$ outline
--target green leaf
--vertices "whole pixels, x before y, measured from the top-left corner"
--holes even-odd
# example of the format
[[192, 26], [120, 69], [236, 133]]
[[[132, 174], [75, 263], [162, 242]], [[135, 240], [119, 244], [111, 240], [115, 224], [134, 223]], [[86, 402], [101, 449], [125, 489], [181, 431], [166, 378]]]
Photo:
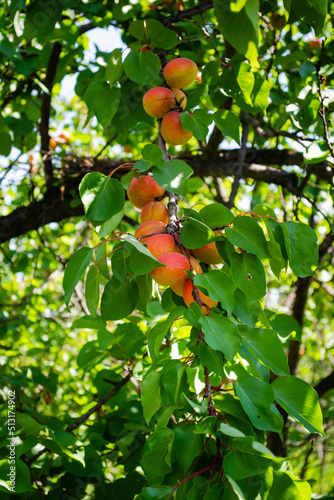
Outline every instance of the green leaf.
[[214, 113], [214, 119], [217, 126], [225, 136], [229, 137], [233, 139], [240, 145], [240, 131], [241, 123], [239, 118], [233, 112], [226, 110], [219, 110]]
[[62, 4], [56, 0], [49, 0], [46, 8], [42, 8], [39, 0], [33, 0], [29, 5], [26, 12], [25, 25], [25, 31], [27, 38], [32, 38], [36, 37], [40, 39], [48, 35], [53, 32], [56, 22], [59, 20], [62, 13]]
[[170, 360], [164, 367], [162, 371], [162, 384], [165, 390], [166, 396], [167, 404], [173, 404], [177, 405], [179, 402], [179, 396], [180, 386], [185, 367], [179, 360]]
[[278, 314], [273, 317], [270, 317], [269, 320], [271, 327], [282, 337], [287, 337], [291, 335], [296, 339], [300, 341], [301, 339], [301, 329], [299, 324], [296, 319], [291, 316], [284, 314]]
[[41, 431], [44, 427], [28, 414], [17, 412], [15, 416], [16, 423], [18, 429], [22, 429], [25, 435], [28, 436], [38, 436]]
[[262, 264], [258, 257], [251, 254], [243, 253], [241, 254], [235, 254], [231, 255], [231, 274], [232, 278], [236, 284], [245, 294], [249, 303], [255, 302], [257, 300], [262, 298], [266, 293], [266, 279], [264, 269]]
[[151, 82], [156, 79], [159, 75], [161, 64], [160, 60], [157, 55], [152, 52], [146, 51], [140, 52], [130, 52], [125, 59], [123, 65], [124, 70], [128, 77], [133, 81], [139, 85], [145, 85]]
[[95, 317], [99, 301], [99, 274], [98, 267], [93, 264], [90, 268], [87, 274], [85, 286], [85, 298], [87, 307], [91, 315]]
[[117, 213], [107, 220], [101, 224], [98, 234], [100, 238], [103, 238], [107, 236], [110, 236], [114, 230], [119, 224], [122, 219], [123, 219], [124, 213], [125, 212], [124, 207], [123, 207], [121, 211]]
[[195, 458], [199, 457], [202, 447], [202, 439], [200, 435], [194, 433], [195, 430], [194, 425], [187, 424], [175, 429], [174, 448], [175, 453], [178, 461], [183, 472], [189, 470]]
[[134, 37], [143, 42], [150, 43], [167, 50], [173, 47], [178, 44], [178, 40], [177, 36], [175, 32], [169, 29], [164, 27], [163, 24], [155, 19], [145, 19], [145, 21], [141, 20], [137, 20], [131, 23], [129, 27], [129, 33]]
[[153, 435], [149, 437], [145, 443], [142, 458], [140, 464], [143, 469], [150, 484], [159, 485], [164, 479], [165, 475], [172, 470], [171, 463], [171, 455], [174, 435], [170, 428], [166, 428], [162, 429], [158, 429]]
[[239, 349], [241, 339], [238, 333], [237, 326], [227, 318], [221, 315], [211, 313], [209, 316], [202, 317], [199, 321], [202, 325], [205, 336], [205, 339], [208, 345], [213, 349], [223, 352], [227, 359], [231, 362]]
[[275, 393], [275, 397], [277, 401], [288, 413], [305, 427], [311, 433], [315, 432], [319, 434], [324, 435], [322, 427], [322, 414], [316, 391], [306, 382], [294, 376], [284, 376], [275, 380], [271, 385]]
[[99, 123], [105, 128], [108, 126], [112, 119], [115, 115], [118, 109], [121, 98], [121, 90], [118, 88], [111, 88], [107, 87], [101, 92], [96, 95], [93, 106], [94, 113]]
[[204, 223], [209, 227], [214, 230], [215, 229], [222, 228], [229, 225], [234, 220], [234, 216], [232, 212], [220, 203], [213, 203], [208, 205], [201, 209], [199, 213]]
[[314, 230], [309, 226], [305, 224], [290, 221], [282, 224], [282, 227], [287, 229], [288, 235], [288, 242], [286, 242], [286, 249], [289, 256], [290, 263], [292, 270], [297, 277], [305, 277], [314, 275], [318, 262], [318, 255], [317, 236]]
[[255, 78], [250, 65], [242, 61], [238, 66], [234, 68], [235, 75], [240, 88], [243, 94], [246, 103], [252, 106], [251, 94], [253, 90], [255, 82]]
[[102, 296], [101, 305], [101, 315], [104, 320], [118, 320], [128, 316], [132, 313], [138, 300], [139, 294], [138, 288], [135, 282], [131, 281], [126, 281], [125, 283], [121, 283], [117, 278], [113, 277], [106, 285]]
[[77, 363], [78, 367], [86, 371], [90, 370], [106, 356], [101, 350], [97, 341], [92, 341], [88, 342], [81, 348], [77, 357]]
[[[327, 158], [329, 154], [329, 150], [328, 149], [325, 141], [316, 141], [318, 142], [311, 143], [306, 149], [306, 150], [303, 155], [304, 157], [305, 163], [311, 164], [318, 163], [322, 162], [323, 161]], [[313, 68], [314, 70], [314, 64], [313, 66], [312, 64]]]
[[267, 500], [311, 500], [311, 495], [312, 493], [310, 484], [306, 481], [302, 480], [291, 473], [286, 471], [274, 471], [274, 479], [273, 484], [271, 488], [267, 497]]
[[202, 222], [192, 217], [186, 216], [187, 221], [181, 229], [180, 234], [182, 245], [188, 248], [193, 249], [199, 248], [215, 240], [216, 236], [214, 232], [206, 225]]
[[147, 273], [156, 268], [161, 267], [165, 267], [165, 265], [160, 263], [149, 251], [146, 247], [135, 238], [131, 235], [124, 236], [124, 241], [126, 241], [126, 247], [132, 247], [130, 258], [130, 265], [132, 270], [138, 275], [142, 275]]
[[122, 49], [118, 48], [116, 48], [111, 52], [109, 60], [106, 67], [105, 73], [106, 77], [109, 82], [110, 86], [114, 86], [112, 85], [119, 80], [121, 76], [123, 71], [122, 66]]
[[240, 399], [242, 406], [249, 417], [254, 427], [261, 430], [268, 430], [274, 432], [280, 432], [283, 427], [283, 420], [280, 414], [272, 411], [274, 407], [273, 403], [275, 396], [271, 385], [257, 378], [248, 375], [244, 375], [237, 379], [235, 386], [236, 394]]
[[75, 287], [84, 273], [90, 262], [93, 255], [93, 248], [83, 247], [75, 252], [71, 257], [66, 267], [63, 280], [63, 286], [65, 293], [65, 303], [68, 305], [73, 292]]
[[100, 330], [98, 329], [103, 328], [106, 326], [105, 321], [102, 320], [101, 317], [95, 317], [97, 318], [87, 315], [84, 316], [74, 321], [72, 325], [72, 329], [78, 328], [85, 329], [89, 329]]
[[193, 174], [193, 170], [187, 163], [182, 160], [171, 160], [166, 163], [165, 167], [156, 167], [152, 169], [154, 180], [161, 186], [167, 190], [174, 192], [174, 193], [184, 195], [186, 191], [186, 183], [188, 178]]
[[166, 163], [163, 160], [163, 153], [162, 151], [157, 145], [153, 144], [149, 144], [145, 145], [142, 151], [142, 155], [144, 160], [150, 163], [158, 166], [162, 166]]
[[279, 461], [265, 446], [249, 437], [234, 438], [233, 445], [234, 450], [228, 453], [224, 458], [224, 472], [228, 478], [232, 478], [235, 480], [239, 480], [259, 474], [264, 472], [277, 461]]
[[246, 5], [239, 11], [232, 11], [232, 6], [224, 0], [214, 0], [215, 13], [217, 17], [219, 29], [222, 34], [235, 49], [249, 59], [254, 66], [258, 67], [257, 59], [258, 55], [257, 44], [258, 46], [258, 20], [259, 4], [258, 0], [247, 0]]
[[82, 180], [79, 187], [79, 193], [85, 208], [85, 219], [91, 221], [105, 221], [109, 219], [114, 215], [118, 214], [123, 208], [125, 199], [124, 190], [121, 184], [118, 180], [107, 177], [100, 173], [93, 172], [86, 175]]
[[191, 131], [196, 139], [206, 142], [206, 139], [209, 132], [209, 126], [213, 120], [213, 115], [207, 113], [207, 111], [200, 109], [196, 109], [192, 114], [186, 113], [180, 113], [180, 119], [182, 126], [185, 131]]
[[4, 459], [0, 460], [0, 489], [2, 492], [2, 497], [6, 499], [6, 495], [3, 494], [4, 491], [14, 491], [16, 495], [27, 492], [33, 492], [34, 491], [31, 484], [31, 478], [28, 466], [21, 460], [17, 458], [15, 460], [15, 483], [14, 490], [9, 489], [11, 488], [9, 481], [11, 469], [9, 468], [14, 465], [10, 464], [8, 456]]
[[251, 330], [243, 328], [240, 333], [246, 347], [252, 354], [266, 366], [271, 369], [277, 374], [286, 375], [290, 373], [289, 368], [282, 344], [277, 335], [273, 330], [265, 329], [251, 329]]
[[268, 243], [261, 228], [255, 220], [247, 216], [241, 216], [234, 219], [232, 228], [226, 228], [225, 233], [228, 240], [233, 244], [243, 249], [256, 255], [261, 259], [269, 258]]
[[154, 486], [152, 487], [145, 487], [141, 492], [136, 498], [136, 500], [169, 500], [174, 491], [174, 487], [162, 486]]
[[141, 405], [142, 403], [144, 417], [148, 425], [152, 417], [159, 409], [161, 405], [161, 388], [160, 383], [161, 373], [159, 372], [151, 371], [143, 380], [141, 396]]
[[230, 277], [220, 270], [213, 270], [202, 275], [198, 274], [195, 276], [194, 283], [196, 286], [203, 287], [208, 291], [209, 297], [213, 300], [219, 300], [221, 303], [223, 308], [227, 311], [228, 315], [232, 313], [234, 305], [234, 292], [236, 288], [235, 284]]

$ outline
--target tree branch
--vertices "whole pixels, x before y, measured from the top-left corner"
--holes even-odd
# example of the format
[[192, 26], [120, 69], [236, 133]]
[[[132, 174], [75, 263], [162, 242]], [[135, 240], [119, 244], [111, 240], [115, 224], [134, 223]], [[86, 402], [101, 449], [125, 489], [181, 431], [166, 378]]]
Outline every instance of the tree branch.
[[314, 388], [318, 395], [320, 397], [324, 396], [328, 391], [334, 388], [334, 371], [332, 371], [332, 373], [320, 381]]
[[60, 55], [62, 48], [61, 44], [55, 41], [48, 64], [46, 75], [44, 83], [48, 91], [43, 92], [42, 98], [40, 131], [41, 139], [41, 152], [44, 162], [44, 169], [47, 187], [51, 185], [53, 181], [53, 169], [51, 157], [49, 151], [49, 142], [50, 138], [49, 133], [49, 123], [51, 107], [52, 89], [57, 70]]
[[208, 1], [210, 2], [201, 3], [198, 5], [183, 11], [179, 11], [177, 14], [169, 16], [169, 17], [164, 20], [163, 24], [167, 27], [169, 27], [174, 23], [182, 20], [191, 18], [196, 15], [202, 14], [208, 10], [209, 10], [214, 7], [214, 5], [213, 1]]
[[[46, 190], [43, 198], [28, 205], [18, 208], [11, 213], [0, 218], [0, 243], [4, 242], [24, 234], [31, 230], [36, 229], [51, 222], [57, 222], [70, 217], [84, 214], [82, 205], [71, 207], [71, 201], [79, 195], [77, 191], [81, 180], [86, 173], [97, 171], [107, 175], [116, 167], [124, 164], [124, 160], [115, 161], [107, 159], [81, 158], [66, 156], [62, 171], [64, 178], [63, 192], [60, 187], [51, 187]], [[245, 161], [242, 167], [241, 177], [263, 182], [276, 184], [288, 189], [291, 193], [300, 195], [298, 188], [298, 177], [295, 173], [286, 172], [266, 165], [301, 165], [303, 161], [303, 155], [290, 150], [273, 150], [259, 151], [251, 148], [246, 150]], [[238, 159], [239, 149], [234, 150], [221, 150], [211, 158], [204, 158], [201, 154], [179, 156], [193, 168], [194, 176], [203, 177], [211, 176], [215, 178], [234, 175], [238, 168]], [[310, 172], [317, 172], [318, 179], [332, 183], [333, 169], [325, 162], [318, 164], [309, 165]], [[119, 178], [121, 174], [115, 171], [114, 177]], [[262, 165], [258, 164], [261, 159]]]

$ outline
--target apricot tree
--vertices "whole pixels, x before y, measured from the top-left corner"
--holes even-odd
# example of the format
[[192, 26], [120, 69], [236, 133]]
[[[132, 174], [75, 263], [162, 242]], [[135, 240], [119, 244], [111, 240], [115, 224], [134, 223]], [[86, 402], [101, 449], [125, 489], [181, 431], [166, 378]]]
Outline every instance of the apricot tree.
[[[2, 18], [0, 152], [9, 158], [2, 168], [4, 205], [0, 219], [4, 279], [0, 325], [3, 351], [2, 436], [5, 451], [0, 462], [2, 497], [49, 498], [202, 499], [311, 499], [311, 492], [331, 494], [332, 452], [325, 444], [332, 434], [330, 392], [334, 385], [331, 364], [333, 213], [331, 198], [333, 173], [332, 114], [333, 43], [330, 38], [331, 18], [326, 0], [285, 2], [244, 0], [125, 2], [35, 0], [28, 2], [12, 1]], [[7, 422], [8, 388], [16, 392], [16, 432], [15, 490], [8, 481]], [[106, 38], [120, 30], [121, 40], [106, 52], [97, 48], [94, 60], [87, 60], [88, 32], [101, 27]], [[76, 76], [75, 90], [69, 103], [60, 92], [68, 74]], [[20, 167], [29, 162], [20, 179]]]

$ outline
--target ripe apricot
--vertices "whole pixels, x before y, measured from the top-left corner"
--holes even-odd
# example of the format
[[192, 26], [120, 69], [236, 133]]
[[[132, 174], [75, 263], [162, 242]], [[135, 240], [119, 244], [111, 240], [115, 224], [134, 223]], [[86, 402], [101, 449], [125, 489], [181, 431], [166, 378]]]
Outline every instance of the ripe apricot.
[[153, 201], [146, 204], [143, 208], [141, 212], [140, 218], [142, 223], [149, 221], [160, 221], [166, 224], [169, 222], [168, 210], [164, 204], [158, 201]]
[[309, 41], [308, 45], [309, 49], [313, 51], [317, 51], [321, 49], [322, 45], [321, 41], [317, 38], [313, 39], [314, 40]]
[[155, 269], [151, 271], [151, 276], [158, 284], [166, 286], [173, 286], [179, 283], [184, 283], [188, 278], [185, 272], [186, 270], [190, 271], [190, 267], [186, 257], [179, 253], [173, 252], [171, 253], [167, 253], [163, 255], [158, 258], [159, 262], [166, 265], [168, 267], [160, 267]]
[[[193, 270], [194, 274], [203, 274], [202, 268], [201, 267], [197, 260], [193, 257], [191, 255], [190, 260]], [[183, 297], [183, 289], [184, 283], [180, 283], [176, 285], [170, 287], [174, 292], [175, 293], [180, 296]]]
[[216, 244], [217, 243], [213, 242], [196, 249], [192, 249], [193, 252], [196, 258], [197, 258], [201, 261], [207, 264], [218, 264], [224, 261], [223, 260], [223, 259], [220, 255], [217, 249]]
[[197, 65], [192, 60], [185, 58], [176, 58], [167, 63], [163, 71], [163, 75], [169, 87], [174, 88], [180, 89], [188, 86], [193, 83], [197, 75], [198, 69]]
[[[166, 224], [160, 221], [147, 221], [142, 224], [136, 229], [135, 233], [135, 237], [142, 243], [144, 243], [151, 235], [164, 232], [166, 228]], [[143, 237], [146, 236], [148, 237]]]
[[176, 98], [179, 102], [182, 98], [182, 106], [186, 106], [186, 97], [184, 93], [179, 89], [175, 89], [175, 93], [171, 90], [167, 88], [163, 87], [154, 87], [146, 92], [143, 98], [143, 106], [146, 113], [153, 117], [158, 118], [163, 118], [167, 112], [176, 106]]
[[[194, 286], [192, 280], [188, 279], [184, 284], [183, 291], [183, 297], [187, 307], [190, 307], [190, 303], [195, 302], [195, 300], [193, 296], [193, 288]], [[214, 301], [207, 296], [198, 289], [200, 299], [210, 308], [211, 308], [217, 305], [219, 303], [216, 301]], [[201, 308], [203, 315], [207, 315], [209, 311], [205, 305], [202, 305]]]
[[67, 143], [69, 143], [71, 139], [72, 135], [70, 131], [66, 130], [64, 130], [59, 134], [58, 138], [62, 139]]
[[196, 77], [196, 79], [195, 79], [198, 83], [203, 84], [202, 76], [202, 72], [200, 71], [198, 71]]
[[141, 209], [148, 203], [155, 200], [155, 198], [159, 198], [163, 197], [165, 193], [165, 189], [160, 186], [151, 176], [145, 175], [138, 178], [134, 178], [131, 182], [129, 187], [127, 191], [128, 198], [134, 206]]
[[49, 144], [50, 148], [54, 149], [56, 148], [58, 144], [57, 140], [51, 137], [49, 141]]
[[179, 253], [179, 249], [176, 245], [173, 237], [169, 234], [156, 234], [156, 235], [149, 237], [145, 242], [149, 251], [157, 258], [164, 254], [173, 252]]
[[189, 141], [193, 136], [192, 132], [184, 130], [181, 123], [180, 118], [180, 113], [176, 111], [171, 111], [164, 116], [161, 125], [161, 134], [166, 143], [172, 145], [182, 145]]

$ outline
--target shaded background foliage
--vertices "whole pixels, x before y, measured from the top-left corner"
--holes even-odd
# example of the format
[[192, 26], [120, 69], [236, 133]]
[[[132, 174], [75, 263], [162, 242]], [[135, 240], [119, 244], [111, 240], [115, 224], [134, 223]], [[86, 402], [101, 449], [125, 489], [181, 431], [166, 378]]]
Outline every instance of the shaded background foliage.
[[[282, 442], [275, 433], [268, 433], [267, 446], [278, 456], [289, 457], [294, 473], [309, 481], [315, 493], [329, 499], [333, 494], [333, 335], [333, 234], [331, 121], [334, 97], [333, 74], [332, 5], [325, 1], [259, 2], [235, 2], [234, 13], [229, 2], [182, 2], [183, 10], [167, 3], [90, 1], [2, 2], [0, 14], [1, 115], [0, 120], [1, 185], [0, 232], [1, 250], [0, 329], [3, 442], [0, 466], [4, 472], [6, 427], [6, 390], [16, 390], [17, 427], [19, 436], [17, 494], [29, 498], [134, 498], [148, 483], [137, 469], [148, 431], [138, 396], [144, 365], [137, 365], [130, 383], [119, 386], [125, 364], [123, 351], [108, 347], [108, 334], [81, 316], [89, 314], [82, 282], [77, 285], [68, 309], [64, 304], [62, 281], [64, 269], [71, 255], [82, 246], [94, 246], [100, 241], [92, 225], [82, 219], [84, 212], [78, 193], [79, 184], [85, 173], [98, 171], [107, 174], [121, 164], [142, 160], [144, 145], [158, 142], [156, 124], [142, 109], [142, 96], [152, 83], [119, 74], [120, 85], [108, 85], [116, 67], [109, 62], [117, 30], [134, 54], [146, 41], [135, 30], [133, 21], [145, 18], [158, 20], [175, 33], [175, 38], [154, 31], [151, 42], [163, 61], [176, 54], [195, 60], [202, 72], [203, 84], [196, 83], [188, 92], [189, 110], [197, 104], [216, 113], [208, 132], [207, 118], [197, 118], [202, 134], [182, 148], [169, 148], [172, 155], [188, 162], [195, 172], [180, 203], [181, 209], [199, 203], [221, 202], [239, 214], [265, 202], [280, 220], [304, 222], [316, 231], [320, 248], [319, 268], [314, 276], [297, 278], [283, 269], [278, 281], [268, 268], [264, 308], [295, 318], [297, 334], [285, 343], [291, 373], [310, 383], [319, 393], [324, 419], [325, 437], [306, 433], [300, 425], [288, 418]], [[127, 361], [146, 354], [143, 337], [167, 313], [152, 299], [144, 317], [134, 316], [123, 326], [108, 324], [108, 329], [122, 336]], [[95, 417], [79, 426], [77, 433], [63, 432], [115, 387], [119, 388], [105, 404], [95, 408]], [[97, 47], [89, 59], [89, 34], [100, 27], [110, 39], [110, 50], [103, 52]], [[125, 215], [118, 229], [131, 232], [139, 220], [138, 214], [127, 201]], [[49, 136], [56, 137], [65, 126], [72, 132], [72, 142], [49, 149]], [[67, 98], [62, 90], [69, 74], [76, 79], [75, 94]], [[246, 58], [252, 65], [246, 65], [244, 79], [237, 82], [233, 68]], [[182, 319], [176, 324], [180, 337], [189, 335], [189, 327]], [[283, 29], [273, 29], [275, 12], [285, 17]], [[193, 478], [193, 496], [198, 499], [202, 486], [200, 478]], [[308, 42], [318, 36], [325, 41], [323, 48], [313, 49]], [[249, 82], [255, 74], [260, 90], [255, 97]], [[51, 451], [29, 460], [44, 447]], [[6, 499], [7, 488], [1, 483], [2, 496]], [[178, 492], [189, 496], [185, 485]], [[258, 487], [256, 476], [249, 489]]]

